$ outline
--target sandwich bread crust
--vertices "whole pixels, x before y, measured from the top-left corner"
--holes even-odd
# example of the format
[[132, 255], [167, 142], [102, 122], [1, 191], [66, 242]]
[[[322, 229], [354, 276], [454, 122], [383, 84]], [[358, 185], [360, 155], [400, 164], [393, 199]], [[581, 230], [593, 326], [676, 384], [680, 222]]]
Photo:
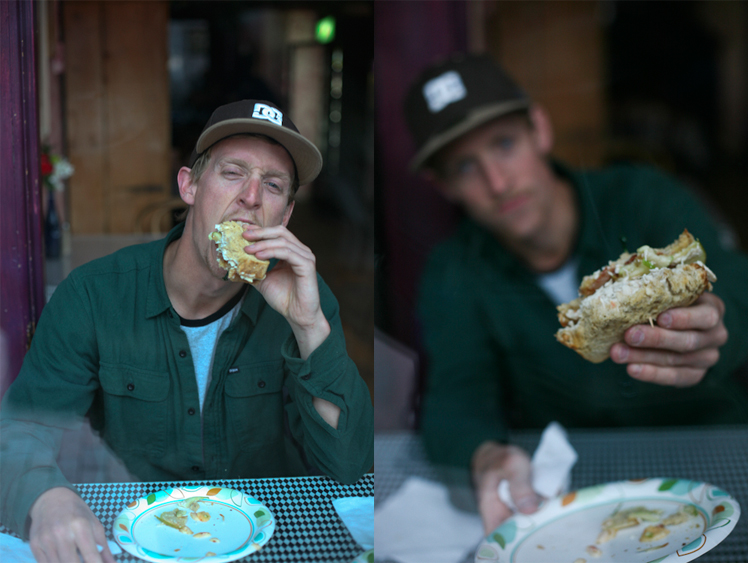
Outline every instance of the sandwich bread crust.
[[219, 265], [227, 271], [226, 279], [230, 281], [252, 284], [256, 281], [264, 279], [269, 265], [269, 261], [259, 259], [245, 252], [244, 247], [253, 244], [242, 237], [243, 232], [248, 224], [235, 221], [226, 221], [215, 226], [216, 231], [210, 234], [210, 239], [215, 242], [217, 249], [217, 260]]

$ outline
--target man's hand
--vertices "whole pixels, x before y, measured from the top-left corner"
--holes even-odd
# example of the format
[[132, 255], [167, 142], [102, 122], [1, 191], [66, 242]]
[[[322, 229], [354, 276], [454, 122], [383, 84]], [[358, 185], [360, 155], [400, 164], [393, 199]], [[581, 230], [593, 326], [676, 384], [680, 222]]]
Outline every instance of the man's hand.
[[512, 514], [512, 510], [499, 499], [498, 492], [499, 483], [505, 479], [509, 482], [509, 487], [512, 499], [521, 513], [533, 513], [538, 509], [541, 499], [531, 487], [531, 459], [525, 451], [515, 446], [500, 444], [496, 442], [485, 442], [473, 453], [472, 466], [472, 479], [475, 487], [478, 507], [484, 526], [485, 534], [490, 533]]
[[267, 275], [265, 279], [254, 284], [271, 307], [287, 319], [296, 337], [302, 359], [306, 359], [329, 335], [330, 328], [321, 308], [316, 272], [316, 258], [310, 249], [304, 245], [284, 226], [266, 228], [251, 227], [244, 232], [244, 239], [256, 243], [246, 248], [248, 252], [263, 260], [274, 258], [280, 260]]
[[720, 357], [719, 349], [728, 340], [728, 333], [723, 321], [725, 306], [723, 300], [711, 293], [704, 293], [690, 307], [674, 308], [658, 315], [656, 326], [638, 325], [626, 330], [624, 343], [617, 343], [611, 349], [611, 358], [615, 363], [628, 364], [627, 372], [633, 378], [662, 385], [681, 387], [693, 386], [701, 381], [709, 368], [716, 364]]
[[[39, 563], [74, 563], [82, 560], [86, 563], [116, 563], [109, 549], [104, 528], [88, 506], [75, 492], [63, 487], [57, 487], [44, 492], [33, 504], [31, 510], [30, 545], [33, 555]], [[100, 553], [97, 548], [97, 544], [104, 548]]]

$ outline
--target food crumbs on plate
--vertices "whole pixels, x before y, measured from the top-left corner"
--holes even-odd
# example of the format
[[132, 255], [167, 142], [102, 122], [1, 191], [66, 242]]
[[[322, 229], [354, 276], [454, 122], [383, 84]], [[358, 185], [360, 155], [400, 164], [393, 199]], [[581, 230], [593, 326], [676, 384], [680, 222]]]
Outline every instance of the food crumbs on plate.
[[586, 560], [582, 558], [578, 558], [572, 563], [586, 563]]
[[537, 549], [542, 550], [546, 549], [545, 548], [543, 545], [539, 544], [537, 545]]
[[192, 535], [193, 533], [189, 527], [185, 526], [184, 526], [180, 528], [179, 527], [179, 531], [184, 534], [187, 534]]
[[208, 512], [203, 511], [199, 512], [191, 512], [190, 517], [194, 520], [200, 522], [206, 522], [211, 519], [210, 518], [210, 514]]
[[220, 543], [220, 539], [214, 537], [209, 540], [213, 543]]
[[644, 553], [661, 549], [668, 546], [670, 542], [667, 542], [661, 545], [645, 548], [641, 548], [637, 550], [637, 553]]
[[602, 550], [596, 546], [594, 545], [589, 545], [586, 549], [587, 554], [593, 557], [598, 557], [602, 556]]
[[211, 534], [208, 532], [198, 532], [193, 535], [194, 538], [199, 539], [210, 537]]
[[206, 553], [206, 557], [216, 556], [217, 555], [213, 552], [209, 552], [211, 551], [207, 552]]
[[651, 525], [645, 528], [639, 540], [641, 542], [652, 542], [660, 540], [666, 537], [670, 532], [663, 524], [659, 524], [655, 525]]

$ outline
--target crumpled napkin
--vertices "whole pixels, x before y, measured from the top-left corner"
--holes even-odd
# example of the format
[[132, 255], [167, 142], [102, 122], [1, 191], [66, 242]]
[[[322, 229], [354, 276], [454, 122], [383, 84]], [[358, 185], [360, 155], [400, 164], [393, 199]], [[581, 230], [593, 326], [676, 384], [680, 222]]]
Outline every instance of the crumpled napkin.
[[404, 563], [453, 563], [463, 560], [480, 541], [484, 535], [480, 516], [476, 513], [470, 513], [459, 510], [450, 503], [448, 488], [441, 484], [410, 476], [400, 488], [385, 501], [376, 507], [374, 518], [376, 532], [374, 552], [379, 560], [389, 558]]
[[[17, 537], [2, 533], [0, 533], [0, 560], [3, 563], [35, 563], [36, 561], [32, 553], [29, 543], [23, 541]], [[119, 546], [116, 542], [109, 540], [108, 542], [109, 548], [114, 556], [122, 552]]]
[[346, 497], [333, 500], [333, 505], [340, 518], [346, 526], [356, 542], [366, 551], [374, 548], [374, 497]]
[[[569, 442], [564, 428], [556, 422], [551, 422], [542, 433], [539, 444], [532, 457], [533, 487], [536, 492], [546, 498], [554, 498], [568, 491], [571, 479], [571, 471], [576, 462], [578, 457], [576, 452]], [[502, 501], [515, 511], [516, 507], [511, 497], [508, 481], [504, 480], [499, 483], [498, 494]]]

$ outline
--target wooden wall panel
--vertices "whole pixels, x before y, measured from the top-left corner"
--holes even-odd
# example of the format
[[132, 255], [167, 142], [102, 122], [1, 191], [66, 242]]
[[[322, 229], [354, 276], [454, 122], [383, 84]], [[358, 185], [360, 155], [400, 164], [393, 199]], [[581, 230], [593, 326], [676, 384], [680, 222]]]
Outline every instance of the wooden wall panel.
[[170, 130], [168, 61], [168, 4], [164, 2], [107, 2], [105, 18], [105, 64], [107, 101], [105, 117], [109, 143], [106, 158], [109, 179], [107, 198], [110, 233], [131, 233], [137, 216], [144, 207], [169, 198], [170, 174]]
[[70, 182], [71, 230], [75, 234], [131, 233], [134, 229], [135, 219], [146, 206], [170, 198], [170, 130], [168, 62], [168, 3], [148, 1], [136, 2], [65, 2], [66, 86], [69, 154], [76, 171]]
[[105, 179], [104, 158], [105, 133], [103, 127], [103, 112], [105, 96], [101, 51], [101, 12], [103, 8], [99, 2], [65, 2], [64, 9], [65, 47], [66, 63], [65, 72], [66, 118], [68, 153], [75, 172], [69, 183], [69, 219], [73, 233], [94, 234], [105, 232], [106, 212], [104, 202]]
[[605, 156], [604, 138], [606, 115], [603, 30], [599, 2], [563, 1], [497, 2], [488, 24], [487, 41], [489, 50], [528, 91], [531, 96], [549, 111], [555, 128], [556, 146], [554, 154], [574, 165], [591, 166], [601, 164]]

